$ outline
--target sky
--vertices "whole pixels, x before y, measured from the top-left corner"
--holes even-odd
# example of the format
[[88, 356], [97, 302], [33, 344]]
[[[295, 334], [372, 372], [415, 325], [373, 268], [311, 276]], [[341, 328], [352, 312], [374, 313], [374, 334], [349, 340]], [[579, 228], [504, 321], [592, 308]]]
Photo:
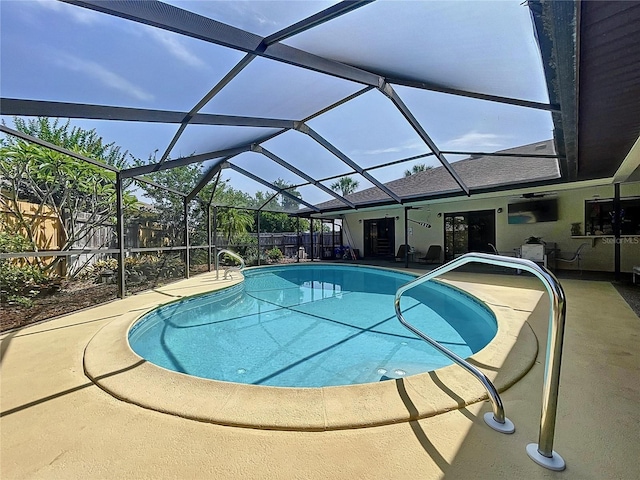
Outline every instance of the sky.
[[[0, 0], [0, 94], [4, 97], [170, 110], [187, 112], [245, 55], [241, 52], [52, 0]], [[364, 68], [461, 89], [542, 102], [548, 102], [542, 69], [528, 8], [519, 0], [485, 1], [378, 1], [284, 41], [290, 46]], [[403, 87], [393, 87], [440, 149], [462, 151], [496, 151], [552, 138], [551, 114], [542, 111]], [[258, 57], [201, 110], [205, 113], [240, 115], [299, 120], [361, 89], [363, 85]], [[430, 152], [426, 145], [383, 93], [373, 90], [308, 122], [309, 126], [364, 168]], [[264, 37], [327, 7], [335, 2], [305, 1], [202, 1], [166, 2]], [[133, 122], [73, 120], [71, 124], [95, 130], [142, 160], [162, 154], [179, 126]], [[264, 143], [264, 147], [317, 179], [348, 172], [350, 168], [300, 132], [291, 131]], [[172, 158], [237, 146], [276, 131], [267, 129], [190, 125], [170, 154]], [[260, 155], [246, 152], [232, 161], [269, 182], [281, 178], [296, 184], [305, 181]], [[371, 171], [383, 183], [399, 177], [416, 163], [440, 165], [432, 156], [421, 160]], [[234, 172], [224, 171], [234, 186], [250, 193], [267, 188]], [[306, 200], [315, 203], [331, 198], [314, 187], [300, 188]], [[366, 179], [356, 175], [361, 189], [372, 186]], [[449, 155], [450, 162], [466, 157]]]

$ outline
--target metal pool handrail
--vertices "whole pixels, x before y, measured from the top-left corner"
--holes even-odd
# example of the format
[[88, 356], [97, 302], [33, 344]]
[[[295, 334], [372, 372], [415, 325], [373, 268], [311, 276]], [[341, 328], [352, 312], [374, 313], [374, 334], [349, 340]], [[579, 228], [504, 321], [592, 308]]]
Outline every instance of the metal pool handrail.
[[[239, 271], [243, 271], [246, 267], [244, 259], [241, 256], [234, 252], [230, 250], [226, 249], [222, 249], [218, 251], [217, 256], [216, 275], [216, 279], [220, 278], [219, 277], [219, 267], [218, 269], [220, 255], [224, 253], [230, 256], [239, 260], [241, 264]], [[226, 277], [226, 272], [225, 274], [225, 279]]]
[[398, 319], [407, 328], [447, 356], [477, 378], [487, 390], [493, 406], [493, 419], [486, 418], [492, 413], [485, 414], [485, 420], [493, 428], [500, 430], [490, 420], [497, 422], [498, 426], [509, 420], [505, 418], [502, 402], [494, 386], [483, 373], [460, 357], [406, 322], [400, 308], [400, 299], [403, 293], [414, 287], [468, 263], [481, 263], [528, 271], [541, 280], [545, 287], [550, 299], [549, 328], [548, 332], [539, 437], [538, 444], [532, 443], [527, 446], [526, 450], [531, 459], [542, 466], [554, 470], [564, 470], [566, 465], [564, 459], [552, 449], [555, 429], [561, 360], [566, 309], [566, 299], [563, 289], [554, 275], [546, 269], [529, 260], [482, 253], [468, 253], [417, 278], [399, 288], [395, 296], [395, 308]]

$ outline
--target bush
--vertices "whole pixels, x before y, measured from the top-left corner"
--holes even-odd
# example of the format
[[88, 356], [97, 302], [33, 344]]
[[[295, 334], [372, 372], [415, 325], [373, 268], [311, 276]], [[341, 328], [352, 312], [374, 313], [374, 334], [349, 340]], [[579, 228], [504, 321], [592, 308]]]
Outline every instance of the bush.
[[18, 297], [32, 298], [44, 289], [48, 289], [53, 281], [36, 266], [28, 265], [17, 265], [5, 260], [0, 260], [0, 290], [3, 300], [14, 301], [18, 300]]
[[234, 251], [244, 259], [247, 265], [251, 263], [248, 259], [248, 257], [252, 256], [257, 260], [257, 239], [245, 232], [235, 236], [234, 243], [222, 248], [227, 248]]
[[[243, 257], [247, 266], [252, 266], [258, 264], [258, 256], [259, 254], [257, 246], [251, 246], [246, 248], [245, 253]], [[260, 262], [266, 262], [266, 256], [264, 253], [260, 253]]]
[[203, 249], [199, 249], [197, 250], [192, 250], [190, 253], [190, 265], [193, 266], [203, 265], [207, 265], [208, 261], [208, 254], [207, 250]]
[[[37, 295], [44, 290], [48, 290], [54, 287], [58, 277], [47, 275], [39, 265], [24, 264], [23, 260], [1, 259], [0, 264], [0, 303], [10, 302], [26, 306], [31, 306], [31, 298]], [[28, 251], [34, 251], [34, 245], [18, 232], [2, 231], [0, 235], [0, 252], [5, 253]]]
[[[143, 255], [125, 258], [125, 280], [131, 283], [139, 283], [149, 280], [155, 280], [159, 278], [178, 278], [184, 276], [184, 264], [179, 255]], [[105, 260], [100, 260], [85, 268], [82, 274], [82, 278], [91, 278], [97, 283], [102, 282], [105, 274], [108, 274], [107, 283], [115, 283], [118, 266], [118, 261], [114, 258], [110, 258]]]
[[280, 262], [283, 258], [284, 256], [282, 252], [279, 248], [275, 247], [271, 249], [266, 251], [266, 254], [269, 260], [275, 263], [276, 262]]
[[12, 253], [28, 251], [35, 251], [35, 245], [24, 236], [10, 229], [7, 225], [0, 225], [2, 227], [2, 231], [0, 231], [0, 253]]
[[111, 272], [113, 275], [117, 269], [117, 260], [114, 258], [109, 258], [102, 260], [98, 260], [85, 266], [82, 270], [77, 273], [76, 278], [84, 280], [93, 279], [97, 282], [99, 281], [103, 274]]
[[125, 270], [127, 278], [139, 282], [146, 279], [169, 278], [176, 278], [184, 276], [184, 264], [179, 255], [144, 255], [135, 257], [129, 257], [125, 259]]

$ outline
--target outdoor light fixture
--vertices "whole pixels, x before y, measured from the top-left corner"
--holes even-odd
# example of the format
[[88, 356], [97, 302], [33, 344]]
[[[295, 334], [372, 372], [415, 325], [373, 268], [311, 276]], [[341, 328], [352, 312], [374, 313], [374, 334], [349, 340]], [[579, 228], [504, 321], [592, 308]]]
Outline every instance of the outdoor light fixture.
[[442, 216], [442, 213], [438, 213], [437, 216], [439, 218], [443, 217]]
[[497, 209], [497, 213], [502, 213], [503, 211], [503, 210], [501, 207]]

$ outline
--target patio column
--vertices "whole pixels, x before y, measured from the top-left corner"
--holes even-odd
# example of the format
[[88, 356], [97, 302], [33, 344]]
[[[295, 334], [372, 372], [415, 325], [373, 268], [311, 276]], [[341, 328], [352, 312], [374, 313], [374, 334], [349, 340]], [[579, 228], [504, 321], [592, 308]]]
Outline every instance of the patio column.
[[621, 274], [621, 223], [622, 217], [621, 212], [620, 189], [620, 183], [615, 183], [614, 186], [613, 213], [614, 211], [613, 220], [614, 246], [614, 264], [615, 280], [619, 282]]
[[208, 272], [211, 272], [212, 248], [212, 242], [211, 219], [211, 208], [210, 203], [207, 207], [207, 223], [206, 221], [207, 229], [207, 246]]
[[219, 265], [218, 260], [217, 237], [217, 206], [214, 206], [213, 211], [213, 238], [214, 268], [218, 276]]
[[257, 219], [256, 223], [257, 225], [257, 246], [258, 254], [257, 263], [259, 267], [261, 265], [260, 244], [260, 211], [259, 209], [256, 213]]
[[190, 275], [189, 271], [190, 265], [189, 266], [190, 260], [189, 244], [190, 242], [188, 222], [189, 218], [188, 212], [189, 202], [185, 196], [183, 199], [184, 223], [184, 233], [185, 253], [184, 257], [185, 269], [185, 278], [188, 279]]
[[314, 228], [313, 230], [314, 224], [314, 220], [311, 216], [310, 219], [310, 250], [311, 250], [310, 254], [310, 258], [313, 263], [314, 257]]
[[[408, 244], [408, 211], [412, 208], [410, 207], [405, 207], [404, 210], [404, 238], [405, 250], [404, 254], [405, 258], [405, 268], [408, 268], [409, 251]], [[415, 258], [414, 261], [415, 263]]]
[[118, 250], [118, 265], [117, 274], [118, 296], [120, 298], [124, 298], [126, 293], [125, 278], [125, 256], [124, 233], [123, 193], [122, 177], [120, 172], [116, 172], [116, 218], [116, 230]]
[[331, 235], [332, 239], [332, 256], [334, 260], [335, 258], [335, 250], [336, 252], [335, 245], [335, 219], [332, 219], [332, 231]]
[[301, 245], [300, 238], [300, 217], [296, 216], [297, 221], [296, 228], [296, 263], [300, 263], [300, 243]]

